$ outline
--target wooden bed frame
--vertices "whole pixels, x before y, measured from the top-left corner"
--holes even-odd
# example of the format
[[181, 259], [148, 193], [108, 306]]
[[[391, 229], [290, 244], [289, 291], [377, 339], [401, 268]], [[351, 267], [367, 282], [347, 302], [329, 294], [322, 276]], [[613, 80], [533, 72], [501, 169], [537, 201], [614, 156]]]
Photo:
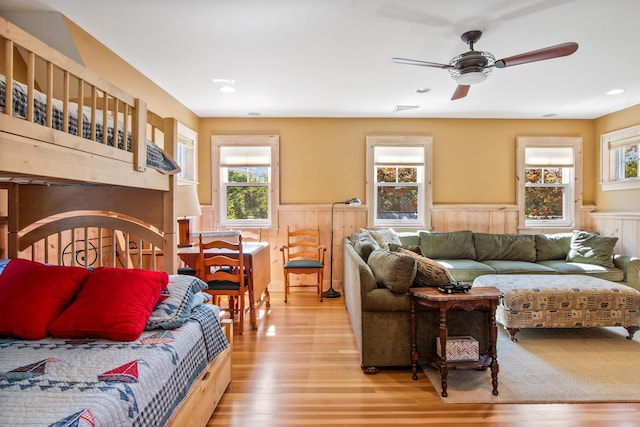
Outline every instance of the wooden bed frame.
[[[164, 174], [147, 167], [147, 139], [153, 142], [163, 141], [164, 149], [170, 156], [176, 152], [178, 122], [174, 119], [161, 117], [147, 110], [144, 102], [129, 95], [6, 20], [0, 17], [0, 70], [6, 81], [5, 111], [0, 113], [0, 188], [8, 193], [8, 214], [4, 231], [0, 220], [0, 244], [6, 241], [8, 258], [18, 257], [59, 265], [103, 266], [158, 269], [174, 274], [178, 266], [174, 189], [177, 185], [177, 176]], [[206, 425], [231, 379], [231, 347], [210, 364], [181, 406], [170, 425]], [[106, 124], [109, 116], [124, 135], [131, 135], [131, 150], [98, 142], [96, 127], [98, 122]], [[68, 110], [76, 108], [80, 111], [89, 107], [91, 138], [69, 133]], [[28, 101], [26, 119], [12, 115], [12, 89], [14, 80], [28, 86]], [[34, 121], [34, 95], [37, 91], [46, 94], [46, 126]], [[61, 100], [64, 110], [63, 130], [54, 129], [51, 119], [53, 99]], [[231, 344], [231, 325], [225, 321], [225, 332]], [[78, 128], [82, 130], [84, 118], [79, 114]], [[162, 253], [162, 263], [156, 261]]]

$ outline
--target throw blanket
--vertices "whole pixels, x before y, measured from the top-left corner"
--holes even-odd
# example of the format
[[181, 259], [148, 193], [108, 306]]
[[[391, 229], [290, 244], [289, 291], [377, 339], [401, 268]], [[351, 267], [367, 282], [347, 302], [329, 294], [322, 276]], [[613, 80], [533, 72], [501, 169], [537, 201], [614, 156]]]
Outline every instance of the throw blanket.
[[[146, 140], [147, 154], [147, 165], [165, 174], [176, 174], [180, 172], [180, 168], [177, 163], [153, 142]], [[27, 115], [27, 86], [17, 81], [13, 81], [13, 113], [14, 117], [26, 119]], [[46, 109], [47, 99], [46, 95], [38, 91], [34, 91], [34, 123], [46, 126]], [[64, 111], [63, 104], [60, 100], [54, 99], [52, 103], [52, 129], [63, 130]], [[69, 103], [68, 123], [68, 133], [78, 136], [78, 106], [74, 103]], [[91, 139], [91, 123], [90, 118], [92, 113], [90, 107], [84, 105], [83, 109], [82, 132], [81, 136], [87, 139]], [[109, 115], [106, 127], [107, 139], [105, 144], [114, 147], [114, 135], [113, 116]], [[0, 111], [5, 112], [6, 79], [4, 75], [0, 75]], [[103, 144], [104, 132], [104, 126], [102, 122], [102, 114], [97, 114], [96, 123], [96, 141]], [[123, 150], [125, 141], [122, 123], [117, 128], [117, 147]], [[131, 152], [131, 135], [127, 133], [126, 142], [126, 150]]]

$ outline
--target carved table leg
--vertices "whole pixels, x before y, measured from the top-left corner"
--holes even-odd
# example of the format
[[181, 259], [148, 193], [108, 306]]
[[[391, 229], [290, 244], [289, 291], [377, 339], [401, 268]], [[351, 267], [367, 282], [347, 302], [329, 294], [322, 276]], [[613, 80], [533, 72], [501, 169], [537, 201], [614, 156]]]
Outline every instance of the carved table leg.
[[509, 336], [512, 341], [516, 342], [518, 341], [515, 337], [516, 333], [520, 331], [520, 328], [514, 328], [506, 327], [505, 325], [505, 330], [508, 332]]
[[440, 361], [441, 384], [442, 390], [441, 394], [443, 398], [448, 396], [447, 389], [447, 385], [448, 369], [446, 351], [448, 331], [447, 326], [447, 310], [441, 304], [440, 309], [440, 319], [439, 336], [441, 352]]
[[628, 326], [624, 328], [628, 331], [628, 334], [627, 339], [633, 339], [634, 334], [640, 329], [638, 326]]
[[419, 357], [417, 349], [417, 330], [416, 319], [415, 306], [416, 304], [413, 298], [410, 298], [410, 319], [411, 341], [411, 350], [412, 372], [412, 379], [417, 381], [417, 364]]
[[495, 302], [492, 302], [490, 312], [489, 318], [490, 330], [490, 346], [491, 366], [492, 388], [493, 386], [492, 395], [498, 395], [498, 379], [499, 365], [497, 359], [497, 329], [495, 313]]

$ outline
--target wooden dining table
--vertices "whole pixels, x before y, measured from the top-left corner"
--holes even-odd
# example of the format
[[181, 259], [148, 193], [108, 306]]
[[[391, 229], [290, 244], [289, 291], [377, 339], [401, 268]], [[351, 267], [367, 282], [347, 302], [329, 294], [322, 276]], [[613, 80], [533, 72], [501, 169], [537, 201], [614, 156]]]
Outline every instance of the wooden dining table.
[[[244, 267], [247, 273], [248, 281], [247, 285], [248, 289], [250, 322], [252, 329], [257, 329], [257, 311], [264, 302], [267, 309], [270, 307], [270, 297], [268, 288], [271, 278], [269, 244], [265, 242], [242, 242]], [[199, 277], [198, 264], [198, 260], [200, 252], [199, 245], [194, 246], [178, 248], [177, 254], [182, 261], [188, 266], [196, 270], [196, 276]], [[222, 249], [206, 249], [204, 255], [211, 254], [227, 253], [233, 256], [234, 251]]]

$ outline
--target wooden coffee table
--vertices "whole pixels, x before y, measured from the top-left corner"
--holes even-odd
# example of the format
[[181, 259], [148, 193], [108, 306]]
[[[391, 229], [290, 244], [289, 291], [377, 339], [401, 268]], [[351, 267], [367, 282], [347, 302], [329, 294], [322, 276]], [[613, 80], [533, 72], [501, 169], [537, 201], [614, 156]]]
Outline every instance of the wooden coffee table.
[[[411, 344], [412, 378], [417, 381], [417, 368], [419, 356], [417, 349], [417, 332], [416, 309], [417, 305], [439, 312], [439, 339], [441, 351], [441, 356], [433, 355], [430, 361], [433, 366], [439, 368], [441, 375], [442, 396], [447, 398], [447, 376], [449, 367], [463, 369], [482, 369], [491, 368], [492, 390], [493, 395], [498, 395], [498, 375], [499, 367], [497, 359], [497, 330], [495, 313], [500, 293], [496, 287], [483, 287], [481, 288], [473, 288], [467, 293], [460, 293], [448, 294], [440, 292], [437, 288], [413, 288], [409, 289], [410, 297], [410, 322], [412, 339]], [[488, 354], [480, 354], [478, 361], [447, 361], [446, 350], [448, 333], [447, 320], [447, 312], [451, 309], [469, 311], [480, 310], [489, 312], [490, 340]]]

